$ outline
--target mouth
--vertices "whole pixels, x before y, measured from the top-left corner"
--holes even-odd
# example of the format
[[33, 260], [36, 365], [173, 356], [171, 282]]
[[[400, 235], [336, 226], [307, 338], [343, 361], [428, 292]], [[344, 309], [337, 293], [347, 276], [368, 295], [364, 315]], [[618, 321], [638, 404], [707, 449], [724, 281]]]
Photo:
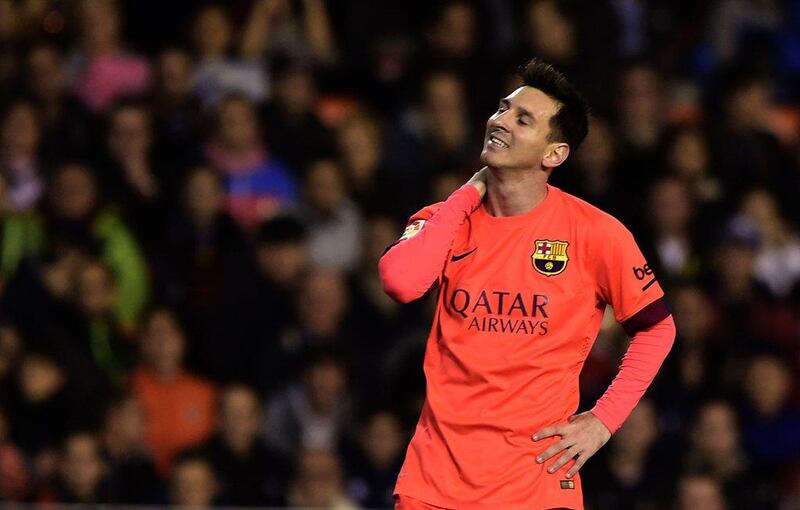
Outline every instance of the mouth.
[[501, 149], [507, 149], [510, 147], [509, 144], [494, 135], [490, 135], [487, 144], [496, 148]]

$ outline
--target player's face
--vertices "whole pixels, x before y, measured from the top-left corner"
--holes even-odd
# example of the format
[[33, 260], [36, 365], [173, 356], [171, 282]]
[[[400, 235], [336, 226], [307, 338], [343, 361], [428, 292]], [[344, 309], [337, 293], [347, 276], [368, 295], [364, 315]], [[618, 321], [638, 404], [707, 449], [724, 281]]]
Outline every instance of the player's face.
[[488, 120], [481, 161], [492, 168], [537, 168], [541, 166], [555, 166], [545, 162], [545, 157], [555, 144], [548, 141], [550, 130], [550, 118], [558, 112], [558, 102], [537, 89], [523, 85], [501, 100], [497, 110]]

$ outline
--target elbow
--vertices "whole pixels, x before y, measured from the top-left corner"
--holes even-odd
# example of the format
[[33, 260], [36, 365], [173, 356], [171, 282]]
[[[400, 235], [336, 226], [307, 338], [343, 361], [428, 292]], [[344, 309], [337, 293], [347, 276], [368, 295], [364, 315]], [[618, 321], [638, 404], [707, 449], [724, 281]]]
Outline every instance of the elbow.
[[391, 259], [385, 255], [380, 260], [378, 264], [378, 270], [381, 282], [384, 292], [396, 301], [405, 304], [419, 298], [421, 294], [416, 293], [406, 278], [402, 276], [402, 271], [397, 270], [396, 266], [391, 263]]

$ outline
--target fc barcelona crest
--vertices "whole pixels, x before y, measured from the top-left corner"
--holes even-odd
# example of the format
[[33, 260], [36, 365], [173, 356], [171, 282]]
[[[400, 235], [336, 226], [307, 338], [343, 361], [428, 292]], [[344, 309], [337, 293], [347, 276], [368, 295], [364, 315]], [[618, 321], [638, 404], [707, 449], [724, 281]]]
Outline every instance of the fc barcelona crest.
[[558, 275], [564, 271], [569, 260], [567, 249], [570, 243], [563, 241], [535, 240], [535, 250], [531, 257], [533, 267], [540, 273], [548, 277]]

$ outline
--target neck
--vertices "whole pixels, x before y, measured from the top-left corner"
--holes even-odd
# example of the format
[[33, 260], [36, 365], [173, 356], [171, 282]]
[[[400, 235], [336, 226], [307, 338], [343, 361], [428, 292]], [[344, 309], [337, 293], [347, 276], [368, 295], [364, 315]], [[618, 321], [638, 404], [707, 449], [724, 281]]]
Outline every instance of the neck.
[[486, 207], [488, 212], [493, 216], [514, 216], [524, 214], [531, 210], [542, 202], [547, 194], [546, 184], [549, 173], [543, 170], [516, 170], [492, 168], [488, 177]]

